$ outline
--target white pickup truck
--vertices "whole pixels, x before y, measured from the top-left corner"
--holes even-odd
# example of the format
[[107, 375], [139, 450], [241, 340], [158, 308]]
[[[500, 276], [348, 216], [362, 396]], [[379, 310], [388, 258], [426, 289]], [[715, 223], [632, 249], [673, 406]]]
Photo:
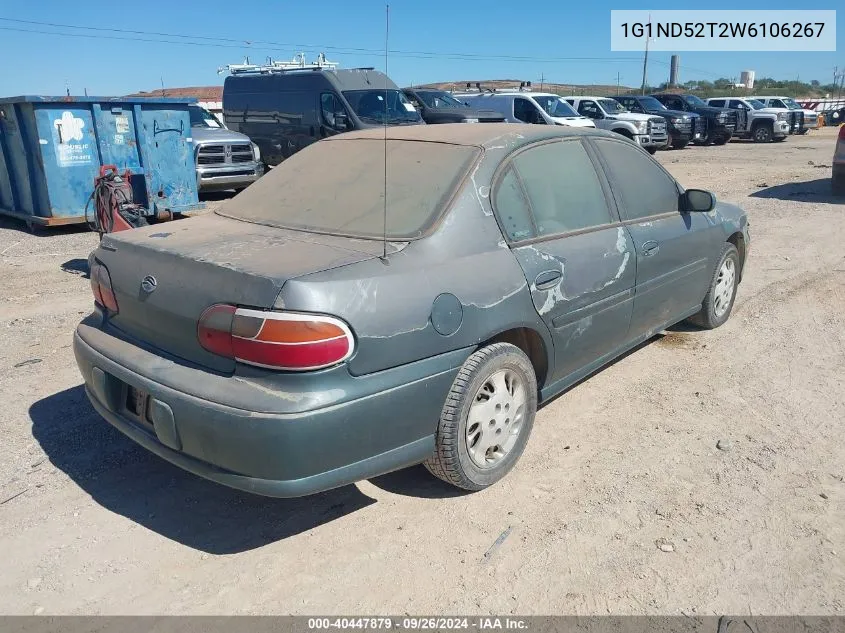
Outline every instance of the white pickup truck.
[[593, 120], [596, 127], [618, 133], [631, 139], [653, 155], [658, 149], [665, 149], [670, 142], [665, 119], [658, 116], [636, 113], [632, 113], [619, 102], [607, 97], [582, 96], [564, 98], [578, 113]]
[[799, 134], [804, 135], [812, 129], [818, 129], [819, 123], [818, 112], [804, 108], [793, 99], [789, 97], [777, 96], [755, 96], [754, 99], [761, 102], [764, 106], [774, 108], [786, 108], [789, 112], [789, 122], [794, 131]]
[[783, 141], [792, 132], [787, 109], [766, 107], [763, 103], [751, 98], [729, 97], [718, 97], [705, 100], [707, 104], [714, 107], [722, 107], [737, 111], [737, 123], [733, 136], [752, 140], [759, 143], [774, 141]]

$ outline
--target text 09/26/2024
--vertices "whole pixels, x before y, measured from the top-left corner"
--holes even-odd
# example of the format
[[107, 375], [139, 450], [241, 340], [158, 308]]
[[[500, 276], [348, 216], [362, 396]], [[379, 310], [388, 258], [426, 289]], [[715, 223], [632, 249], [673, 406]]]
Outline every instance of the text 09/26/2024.
[[611, 13], [611, 51], [642, 51], [648, 41], [649, 49], [658, 51], [836, 51], [836, 12], [831, 10], [781, 11], [685, 10], [677, 11], [615, 10]]

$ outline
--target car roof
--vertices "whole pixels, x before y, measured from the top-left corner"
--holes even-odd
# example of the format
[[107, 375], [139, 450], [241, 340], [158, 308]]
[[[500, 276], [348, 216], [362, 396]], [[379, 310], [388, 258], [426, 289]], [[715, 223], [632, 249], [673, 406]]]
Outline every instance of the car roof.
[[481, 93], [475, 92], [470, 92], [456, 91], [452, 94], [460, 96], [463, 98], [470, 97], [474, 97], [478, 96], [487, 98], [494, 97], [506, 97], [510, 98], [519, 97], [531, 97], [535, 96], [550, 97], [559, 97], [561, 96], [553, 93], [526, 91], [517, 91], [488, 92]]
[[[577, 96], [573, 96], [565, 97], [565, 99], [571, 99], [580, 100], [589, 99], [593, 100], [606, 99], [612, 99], [612, 97], [604, 96], [582, 95]], [[624, 96], [623, 94], [619, 96]]]
[[618, 135], [593, 128], [580, 128], [565, 126], [556, 126], [504, 123], [490, 123], [474, 124], [453, 123], [433, 125], [398, 126], [362, 129], [329, 137], [320, 142], [356, 139], [378, 139], [400, 140], [441, 143], [489, 148], [501, 147], [503, 141], [509, 146], [514, 147], [548, 139], [566, 137], [600, 136], [618, 139]]

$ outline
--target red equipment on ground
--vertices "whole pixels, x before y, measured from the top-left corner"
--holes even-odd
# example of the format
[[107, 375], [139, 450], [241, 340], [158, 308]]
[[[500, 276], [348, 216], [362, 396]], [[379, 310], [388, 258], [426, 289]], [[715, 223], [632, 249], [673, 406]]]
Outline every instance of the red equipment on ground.
[[102, 165], [99, 171], [99, 176], [95, 178], [94, 189], [88, 202], [94, 201], [94, 208], [93, 221], [89, 218], [88, 205], [86, 205], [86, 219], [93, 230], [99, 233], [100, 237], [105, 233], [120, 231], [148, 225], [144, 213], [144, 207], [135, 203], [131, 181], [132, 175], [128, 168], [121, 176], [116, 165]]

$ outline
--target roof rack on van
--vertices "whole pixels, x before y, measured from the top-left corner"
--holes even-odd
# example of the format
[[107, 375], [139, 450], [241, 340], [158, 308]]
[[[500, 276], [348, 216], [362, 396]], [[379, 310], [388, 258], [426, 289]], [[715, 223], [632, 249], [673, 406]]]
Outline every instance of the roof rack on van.
[[299, 53], [290, 61], [276, 61], [269, 57], [267, 59], [267, 63], [263, 65], [250, 64], [248, 56], [242, 64], [230, 64], [218, 68], [218, 75], [227, 71], [232, 74], [259, 73], [263, 74], [310, 70], [335, 69], [340, 63], [327, 61], [324, 53], [320, 53], [317, 57], [316, 61], [310, 64], [306, 63], [304, 53]]
[[508, 88], [486, 87], [482, 86], [480, 82], [475, 82], [475, 87], [472, 87], [471, 82], [467, 82], [465, 92], [470, 93], [474, 92], [481, 93], [500, 93], [523, 92], [528, 92], [532, 91], [531, 82], [529, 81], [521, 81], [519, 87]]

